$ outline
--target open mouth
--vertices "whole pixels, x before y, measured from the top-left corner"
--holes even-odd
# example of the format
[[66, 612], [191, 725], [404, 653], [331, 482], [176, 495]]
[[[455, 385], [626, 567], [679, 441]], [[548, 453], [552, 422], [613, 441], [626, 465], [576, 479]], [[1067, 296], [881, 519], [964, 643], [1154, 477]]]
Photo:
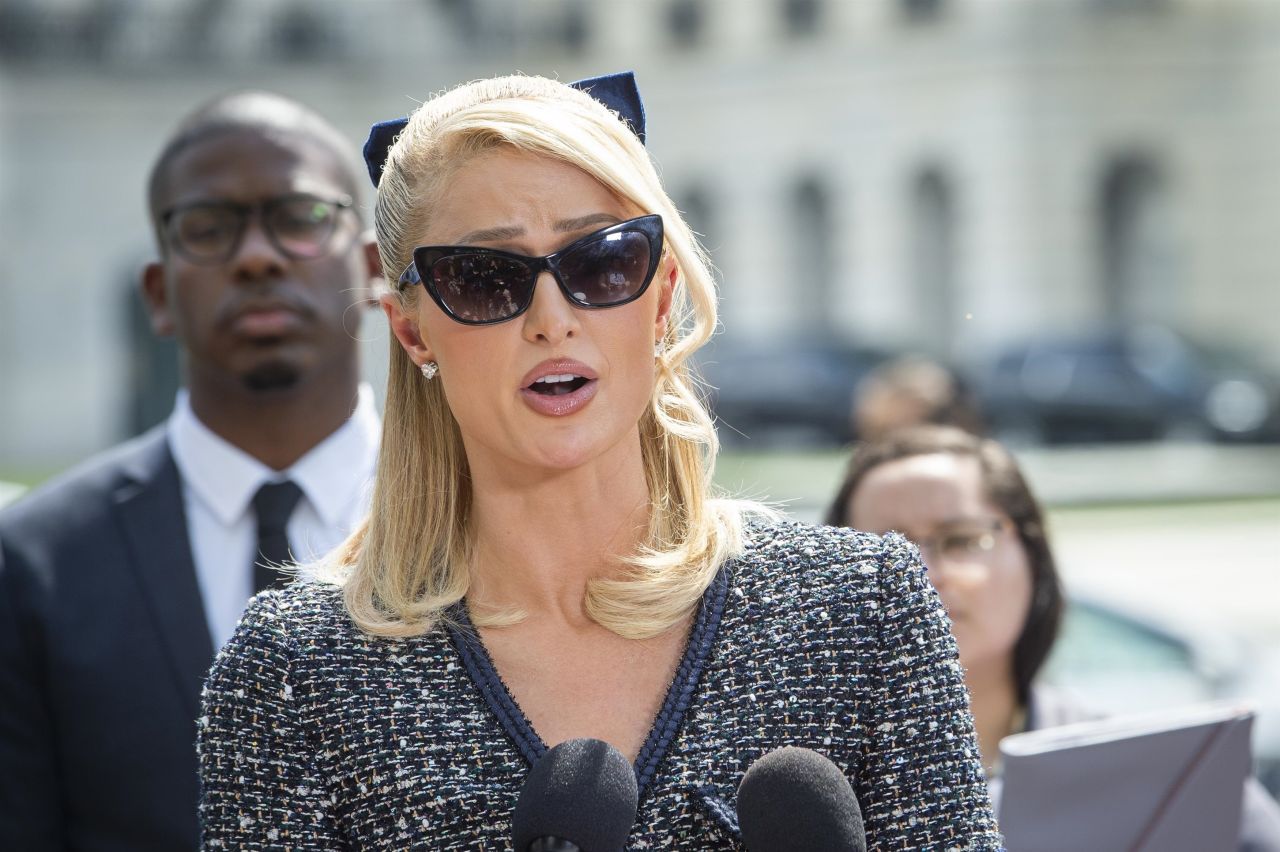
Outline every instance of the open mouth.
[[557, 396], [569, 394], [583, 387], [589, 381], [586, 377], [570, 374], [555, 374], [542, 377], [536, 380], [529, 386], [529, 390], [544, 396]]

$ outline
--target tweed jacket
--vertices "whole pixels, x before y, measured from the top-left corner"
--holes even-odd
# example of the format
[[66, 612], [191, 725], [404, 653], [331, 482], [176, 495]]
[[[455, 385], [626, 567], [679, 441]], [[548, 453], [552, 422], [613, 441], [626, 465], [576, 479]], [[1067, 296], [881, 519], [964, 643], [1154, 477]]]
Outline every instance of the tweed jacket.
[[[641, 799], [628, 850], [741, 850], [734, 794], [747, 768], [762, 754], [786, 744], [815, 749], [833, 760], [850, 778], [862, 808], [870, 850], [993, 850], [999, 846], [950, 625], [914, 549], [904, 538], [772, 521], [749, 528], [746, 551], [724, 565], [702, 599], [674, 680], [635, 764]], [[343, 609], [339, 588], [303, 583], [256, 598], [210, 673], [198, 722], [204, 849], [510, 849], [510, 816], [529, 767], [547, 750], [498, 676], [461, 607], [457, 624], [410, 640], [370, 637], [355, 627]]]

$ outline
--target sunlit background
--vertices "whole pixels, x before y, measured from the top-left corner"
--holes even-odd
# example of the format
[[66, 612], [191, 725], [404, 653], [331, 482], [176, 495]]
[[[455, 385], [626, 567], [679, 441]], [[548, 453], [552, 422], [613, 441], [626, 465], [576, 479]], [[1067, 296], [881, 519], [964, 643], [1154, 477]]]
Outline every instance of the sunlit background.
[[[1250, 696], [1262, 710], [1254, 741], [1271, 788], [1280, 786], [1280, 93], [1280, 1], [1213, 0], [0, 0], [0, 481], [0, 501], [165, 418], [180, 379], [172, 345], [151, 338], [135, 293], [139, 267], [154, 252], [142, 194], [147, 170], [165, 135], [196, 104], [232, 88], [266, 88], [294, 96], [324, 112], [358, 144], [372, 121], [403, 115], [432, 93], [470, 78], [520, 70], [570, 79], [633, 68], [649, 109], [649, 145], [671, 193], [711, 251], [721, 279], [723, 331], [703, 359], [727, 449], [718, 476], [724, 487], [776, 501], [801, 519], [816, 519], [834, 490], [852, 433], [849, 412], [857, 383], [871, 366], [902, 353], [925, 353], [960, 372], [993, 433], [1014, 445], [1050, 510], [1060, 562], [1076, 604], [1052, 674], [1105, 708], [1138, 708], [1218, 696]], [[374, 315], [364, 322], [369, 378], [380, 384], [388, 334]]]

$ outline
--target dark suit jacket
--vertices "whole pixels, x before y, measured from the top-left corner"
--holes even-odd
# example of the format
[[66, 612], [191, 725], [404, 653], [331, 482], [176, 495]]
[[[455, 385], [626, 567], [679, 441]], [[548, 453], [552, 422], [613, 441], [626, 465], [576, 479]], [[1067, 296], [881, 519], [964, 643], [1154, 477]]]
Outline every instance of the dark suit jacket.
[[0, 850], [182, 850], [198, 846], [195, 739], [200, 689], [214, 656], [192, 560], [178, 474], [162, 426], [97, 458], [0, 512]]

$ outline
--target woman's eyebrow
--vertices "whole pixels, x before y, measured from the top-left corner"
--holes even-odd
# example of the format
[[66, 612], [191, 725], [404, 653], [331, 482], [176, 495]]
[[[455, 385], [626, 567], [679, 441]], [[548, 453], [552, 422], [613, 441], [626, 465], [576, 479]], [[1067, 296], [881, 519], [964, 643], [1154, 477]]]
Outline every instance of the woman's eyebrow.
[[935, 530], [959, 527], [985, 526], [1001, 519], [992, 516], [982, 515], [962, 515], [941, 520], [935, 526]]
[[[512, 239], [525, 235], [525, 229], [520, 226], [499, 226], [472, 231], [456, 239], [455, 244], [463, 245]], [[555, 230], [561, 232], [574, 232], [598, 224], [616, 224], [623, 221], [616, 216], [605, 213], [594, 213], [578, 217], [557, 221], [554, 225]]]
[[474, 243], [511, 239], [521, 236], [525, 233], [524, 228], [517, 226], [501, 226], [483, 229], [470, 232], [458, 238], [455, 244], [464, 245]]
[[594, 213], [570, 219], [561, 220], [555, 223], [555, 230], [563, 232], [569, 232], [581, 230], [590, 226], [600, 224], [616, 224], [623, 221], [614, 215], [603, 213]]

